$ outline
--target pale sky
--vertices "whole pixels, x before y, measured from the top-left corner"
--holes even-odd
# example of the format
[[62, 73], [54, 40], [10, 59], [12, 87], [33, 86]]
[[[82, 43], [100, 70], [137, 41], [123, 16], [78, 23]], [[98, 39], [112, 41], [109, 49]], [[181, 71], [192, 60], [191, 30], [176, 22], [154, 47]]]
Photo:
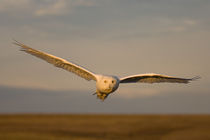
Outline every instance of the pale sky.
[[[59, 108], [67, 108], [64, 112], [109, 112], [132, 113], [210, 113], [210, 78], [209, 74], [210, 68], [209, 62], [210, 58], [210, 0], [204, 0], [105, 0], [0, 0], [0, 61], [1, 65], [0, 74], [0, 112], [29, 112], [35, 108], [35, 112], [63, 112], [58, 108], [54, 110], [50, 110], [50, 106], [56, 101], [56, 104], [63, 103]], [[18, 47], [12, 44], [13, 38], [31, 47], [63, 58], [80, 65], [96, 73], [115, 75], [121, 77], [135, 74], [152, 73], [157, 73], [186, 78], [191, 78], [195, 76], [201, 76], [202, 78], [187, 85], [183, 84], [124, 84], [102, 104], [91, 95], [95, 90], [95, 81], [89, 82], [73, 74], [61, 69], [56, 68], [49, 64], [37, 58], [19, 51]], [[42, 102], [46, 108], [42, 110], [37, 106], [36, 101], [42, 96], [46, 96], [50, 98], [43, 97]], [[72, 105], [71, 99], [78, 100], [75, 106], [69, 110], [68, 106]], [[16, 109], [20, 102], [24, 103], [25, 107], [18, 106], [24, 110]], [[19, 97], [25, 97], [26, 93], [29, 98], [27, 102]], [[55, 95], [60, 92], [60, 100], [56, 100]], [[119, 107], [127, 104], [127, 108], [121, 108]], [[42, 92], [36, 95], [36, 91]], [[94, 105], [99, 107], [92, 109]], [[17, 95], [11, 94], [16, 92], [17, 90]], [[78, 106], [83, 106], [83, 110]], [[106, 105], [110, 108], [106, 110]], [[25, 91], [21, 95], [21, 91]]]

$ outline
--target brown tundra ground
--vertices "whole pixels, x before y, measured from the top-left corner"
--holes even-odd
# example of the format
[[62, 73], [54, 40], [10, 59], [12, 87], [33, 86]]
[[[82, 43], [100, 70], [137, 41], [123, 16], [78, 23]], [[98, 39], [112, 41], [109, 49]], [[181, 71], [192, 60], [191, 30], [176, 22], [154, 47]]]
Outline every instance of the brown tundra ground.
[[57, 139], [62, 140], [108, 140], [112, 139], [121, 140], [132, 139], [141, 140], [160, 140], [189, 140], [210, 140], [210, 115], [57, 115], [53, 114], [45, 115], [38, 115], [27, 114], [23, 115], [0, 115], [0, 140], [53, 140]]

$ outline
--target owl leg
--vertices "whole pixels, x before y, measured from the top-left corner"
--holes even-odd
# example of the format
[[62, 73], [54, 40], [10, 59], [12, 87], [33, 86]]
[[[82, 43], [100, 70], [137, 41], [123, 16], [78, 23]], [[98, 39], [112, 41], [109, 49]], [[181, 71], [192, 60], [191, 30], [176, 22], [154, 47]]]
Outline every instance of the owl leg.
[[97, 92], [95, 93], [94, 94], [94, 95], [97, 94], [97, 98], [103, 101], [107, 98], [108, 94]]

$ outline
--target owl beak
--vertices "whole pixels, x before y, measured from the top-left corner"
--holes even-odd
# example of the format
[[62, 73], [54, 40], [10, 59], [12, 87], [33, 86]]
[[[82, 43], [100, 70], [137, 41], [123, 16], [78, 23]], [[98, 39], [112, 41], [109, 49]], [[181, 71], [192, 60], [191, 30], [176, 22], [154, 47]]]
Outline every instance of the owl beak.
[[110, 91], [112, 88], [112, 86], [110, 84], [109, 87]]

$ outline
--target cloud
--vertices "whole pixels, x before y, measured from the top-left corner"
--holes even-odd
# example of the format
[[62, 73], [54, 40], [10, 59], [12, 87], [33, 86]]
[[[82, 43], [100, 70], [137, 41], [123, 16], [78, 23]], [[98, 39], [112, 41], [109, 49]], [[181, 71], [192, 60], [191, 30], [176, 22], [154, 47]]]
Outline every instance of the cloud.
[[170, 31], [178, 32], [181, 32], [186, 31], [198, 24], [198, 21], [197, 21], [190, 19], [186, 19], [179, 21], [179, 23], [176, 23], [180, 25], [172, 27], [171, 26]]
[[183, 32], [191, 30], [200, 23], [200, 21], [193, 19], [191, 19], [186, 17], [184, 18], [179, 18], [181, 19], [173, 18], [163, 18], [157, 19], [157, 20], [160, 26], [161, 24], [162, 26], [162, 31], [165, 32]]
[[43, 6], [39, 9], [35, 11], [35, 15], [39, 16], [50, 15], [57, 15], [62, 14], [66, 12], [66, 1], [64, 0], [58, 0], [60, 1], [56, 1], [54, 2]]
[[91, 0], [72, 0], [73, 5], [78, 6], [88, 6], [86, 7], [96, 6], [97, 5], [95, 1]]
[[30, 0], [17, 0], [19, 1], [15, 0], [1, 0], [0, 8], [0, 12], [3, 12], [16, 9], [17, 11], [17, 9], [21, 9], [28, 6], [30, 4]]
[[85, 91], [70, 90], [66, 91], [45, 90], [41, 89], [27, 88], [16, 88], [8, 86], [9, 87], [1, 86], [0, 84], [0, 113], [206, 113], [210, 114], [209, 107], [209, 96], [208, 92], [204, 93], [188, 92], [174, 92], [170, 94], [164, 94], [164, 96], [151, 96], [147, 98], [134, 98], [128, 99], [124, 98], [120, 98], [120, 93], [118, 97], [111, 95], [103, 102], [97, 100], [95, 96], [92, 96]]
[[[29, 14], [37, 16], [59, 15], [64, 15], [62, 14], [70, 13], [78, 7], [90, 7], [95, 6], [97, 5], [95, 0], [44, 0], [40, 1], [26, 0], [17, 0], [19, 1], [13, 0], [1, 0], [0, 3], [0, 12], [9, 13], [11, 13], [11, 11], [18, 11], [17, 13], [21, 11], [25, 13], [25, 14]], [[22, 12], [21, 14], [23, 14]]]
[[48, 1], [48, 2], [41, 6], [42, 7], [38, 9], [33, 13], [37, 16], [54, 15], [61, 15], [71, 11], [75, 8], [79, 6], [84, 6], [86, 7], [95, 6], [95, 2], [94, 2], [90, 0], [63, 0], [55, 1], [52, 0]]
[[174, 27], [169, 27], [168, 30], [170, 32], [181, 32], [186, 31], [187, 28], [184, 26], [172, 26]]
[[133, 88], [123, 88], [122, 86], [120, 90], [119, 88], [120, 95], [116, 96], [119, 98], [131, 99], [140, 98], [149, 97], [158, 95], [162, 93], [160, 90], [149, 88], [142, 88], [141, 90], [137, 90]]
[[186, 19], [182, 21], [184, 22], [183, 23], [186, 25], [191, 26], [199, 24], [198, 23], [198, 21], [190, 19]]

